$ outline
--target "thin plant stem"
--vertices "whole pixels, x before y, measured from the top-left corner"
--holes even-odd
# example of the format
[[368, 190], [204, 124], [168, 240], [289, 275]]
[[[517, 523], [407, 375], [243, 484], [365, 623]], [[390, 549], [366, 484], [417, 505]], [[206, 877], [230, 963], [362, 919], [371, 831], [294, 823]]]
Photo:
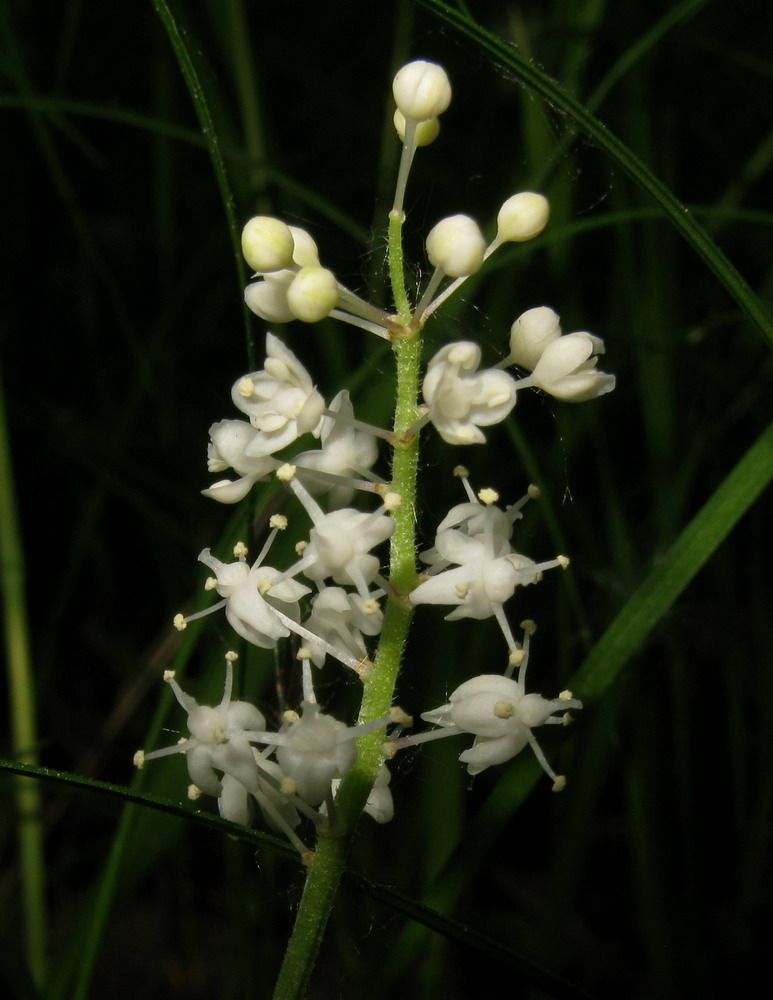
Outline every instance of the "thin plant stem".
[[[346, 864], [351, 837], [384, 760], [384, 733], [380, 731], [359, 737], [357, 760], [342, 782], [336, 801], [337, 820], [333, 830], [320, 834], [315, 853], [311, 858], [301, 903], [274, 994], [274, 1000], [299, 1000], [305, 993]], [[358, 723], [368, 722], [385, 716], [390, 711], [413, 612], [406, 596], [416, 583], [416, 554], [415, 525], [418, 435], [406, 444], [398, 444], [393, 452], [391, 489], [400, 494], [402, 502], [394, 513], [395, 527], [390, 553], [390, 585], [394, 596], [386, 607], [382, 632], [372, 669], [363, 679], [363, 695]], [[394, 429], [398, 441], [416, 420], [421, 342], [419, 331], [394, 339], [397, 383]], [[405, 287], [402, 247], [402, 217], [390, 217], [389, 264], [393, 294], [401, 321], [407, 326], [411, 316]]]
[[[34, 680], [31, 663], [28, 618], [24, 590], [25, 562], [16, 508], [13, 473], [2, 383], [0, 377], [0, 553], [2, 584], [3, 615], [5, 630], [12, 740], [16, 760], [34, 765], [38, 763]], [[14, 783], [17, 814], [22, 906], [26, 956], [33, 980], [41, 987], [45, 978], [47, 926], [45, 890], [44, 836], [41, 820], [41, 798], [38, 782], [18, 776]]]

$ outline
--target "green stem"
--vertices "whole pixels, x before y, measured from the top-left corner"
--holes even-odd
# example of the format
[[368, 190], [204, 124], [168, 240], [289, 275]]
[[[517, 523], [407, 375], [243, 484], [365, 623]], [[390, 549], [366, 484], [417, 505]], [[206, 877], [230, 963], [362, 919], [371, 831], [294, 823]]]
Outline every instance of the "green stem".
[[[384, 733], [380, 731], [358, 739], [358, 759], [340, 786], [336, 801], [336, 824], [334, 830], [320, 835], [309, 869], [297, 917], [274, 994], [274, 1000], [302, 1000], [313, 969], [327, 922], [333, 907], [354, 830], [384, 759]], [[390, 711], [413, 612], [405, 597], [416, 584], [416, 559], [415, 523], [418, 437], [405, 444], [397, 446], [393, 454], [391, 490], [401, 495], [402, 502], [394, 513], [395, 531], [391, 541], [390, 562], [390, 584], [397, 596], [389, 601], [385, 610], [384, 623], [372, 670], [363, 679], [363, 696], [358, 722], [366, 722], [380, 718]], [[399, 438], [416, 419], [421, 347], [421, 333], [415, 332], [394, 340], [397, 382], [394, 430]], [[405, 287], [401, 238], [402, 219], [390, 219], [389, 261], [394, 299], [401, 319], [406, 326], [410, 320], [410, 309]]]

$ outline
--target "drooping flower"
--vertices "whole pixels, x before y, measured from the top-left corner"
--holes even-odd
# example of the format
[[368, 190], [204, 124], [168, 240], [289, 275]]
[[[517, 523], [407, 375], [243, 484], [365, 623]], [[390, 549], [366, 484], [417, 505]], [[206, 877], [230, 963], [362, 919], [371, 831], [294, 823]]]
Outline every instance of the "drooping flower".
[[614, 390], [616, 380], [613, 375], [597, 370], [598, 355], [604, 352], [603, 340], [586, 332], [576, 332], [553, 339], [544, 347], [531, 375], [516, 382], [518, 388], [536, 386], [556, 398], [569, 402], [584, 402]]
[[473, 342], [463, 341], [447, 345], [434, 355], [429, 364], [423, 384], [423, 396], [429, 410], [429, 418], [445, 441], [452, 444], [466, 445], [486, 442], [485, 436], [479, 427], [500, 423], [516, 405], [516, 383], [506, 372], [495, 370], [478, 371], [481, 355], [480, 347]]
[[242, 477], [237, 480], [220, 480], [207, 489], [202, 491], [203, 495], [223, 503], [230, 504], [238, 502], [244, 498], [255, 483], [275, 470], [279, 463], [269, 455], [254, 457], [247, 454], [247, 449], [260, 434], [247, 420], [223, 420], [210, 426], [210, 443], [208, 447], [208, 468], [210, 472], [219, 472], [231, 467]]

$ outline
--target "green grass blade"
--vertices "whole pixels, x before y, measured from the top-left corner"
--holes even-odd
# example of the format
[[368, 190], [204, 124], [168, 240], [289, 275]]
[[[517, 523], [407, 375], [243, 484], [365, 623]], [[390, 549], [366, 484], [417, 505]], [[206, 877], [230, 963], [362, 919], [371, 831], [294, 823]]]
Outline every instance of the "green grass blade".
[[611, 684], [654, 627], [773, 478], [773, 424], [771, 424], [745, 454], [698, 513], [693, 518], [605, 632], [573, 679], [573, 690], [589, 701], [597, 699]]
[[[18, 517], [2, 380], [0, 372], [0, 582], [8, 673], [8, 683], [13, 747], [20, 760], [30, 764], [37, 763], [36, 696], [31, 657], [28, 618], [25, 595], [25, 556]], [[22, 914], [25, 932], [26, 956], [31, 974], [37, 984], [41, 985], [45, 977], [47, 924], [41, 797], [35, 783], [20, 777], [14, 787], [17, 811]]]
[[[241, 252], [240, 227], [237, 220], [233, 196], [217, 131], [206, 94], [194, 61], [193, 50], [166, 0], [152, 0], [154, 7], [166, 30], [193, 103], [205, 139], [226, 218], [240, 291], [246, 282], [247, 275]], [[253, 340], [248, 315], [245, 309], [244, 317], [248, 360], [251, 368], [255, 363]]]

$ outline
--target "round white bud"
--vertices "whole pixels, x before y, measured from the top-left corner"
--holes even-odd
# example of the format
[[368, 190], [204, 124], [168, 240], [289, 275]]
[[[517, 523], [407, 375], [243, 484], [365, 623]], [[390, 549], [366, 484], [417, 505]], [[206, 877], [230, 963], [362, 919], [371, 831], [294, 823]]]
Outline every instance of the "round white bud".
[[542, 306], [525, 311], [512, 325], [510, 332], [510, 350], [509, 361], [529, 370], [533, 370], [547, 345], [561, 335], [560, 318], [550, 307]]
[[[418, 123], [414, 135], [414, 140], [417, 147], [421, 147], [431, 144], [437, 137], [440, 130], [440, 124], [438, 118], [431, 118]], [[397, 133], [401, 141], [405, 141], [406, 125], [406, 121], [405, 117], [399, 109], [396, 109], [393, 118], [394, 125]]]
[[293, 236], [288, 226], [280, 220], [269, 216], [255, 216], [249, 220], [243, 228], [241, 240], [242, 252], [247, 263], [254, 272], [266, 273], [292, 267], [294, 243]]
[[507, 199], [500, 208], [497, 218], [498, 227], [497, 238], [498, 243], [511, 241], [522, 242], [534, 238], [545, 229], [549, 216], [549, 203], [543, 195], [533, 192], [520, 192]]
[[467, 276], [479, 270], [482, 265], [486, 248], [486, 241], [478, 225], [472, 218], [461, 214], [445, 218], [437, 223], [427, 236], [426, 245], [427, 254], [430, 262], [451, 277]]
[[393, 79], [393, 93], [396, 105], [405, 118], [412, 118], [418, 121], [425, 121], [438, 116], [446, 110], [451, 100], [451, 87], [445, 70], [437, 64], [420, 60], [416, 60], [402, 67]]
[[294, 316], [301, 321], [311, 323], [319, 321], [328, 315], [338, 302], [338, 288], [336, 278], [332, 272], [317, 265], [316, 267], [303, 267], [297, 274], [287, 290], [287, 299], [288, 305]]

